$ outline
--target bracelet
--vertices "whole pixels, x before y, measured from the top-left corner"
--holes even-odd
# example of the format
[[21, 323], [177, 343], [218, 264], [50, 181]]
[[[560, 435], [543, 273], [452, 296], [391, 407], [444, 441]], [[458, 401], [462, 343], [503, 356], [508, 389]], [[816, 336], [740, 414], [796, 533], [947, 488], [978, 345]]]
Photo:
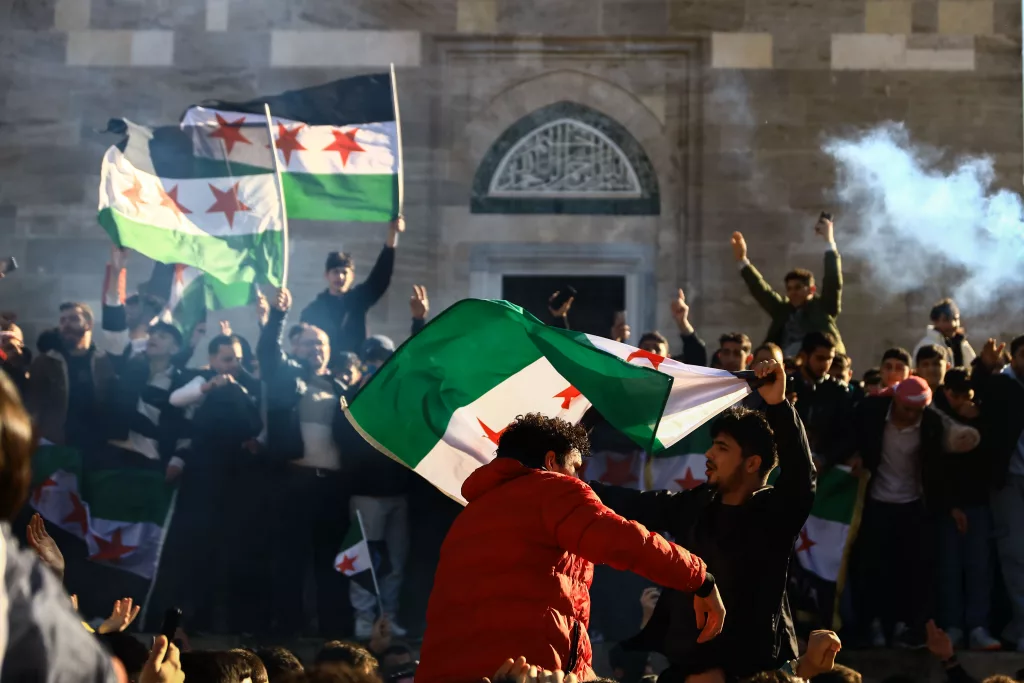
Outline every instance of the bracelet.
[[786, 674], [796, 677], [798, 676], [797, 671], [799, 663], [799, 659], [795, 659], [787, 662], [779, 671]]

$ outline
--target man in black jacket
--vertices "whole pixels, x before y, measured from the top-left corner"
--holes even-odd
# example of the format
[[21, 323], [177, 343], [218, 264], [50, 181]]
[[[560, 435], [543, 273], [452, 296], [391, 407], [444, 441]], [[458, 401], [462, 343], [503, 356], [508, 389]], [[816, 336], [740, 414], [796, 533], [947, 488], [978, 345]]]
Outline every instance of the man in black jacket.
[[1012, 340], [1009, 347], [1011, 362], [1004, 366], [1002, 359], [1006, 345], [999, 345], [990, 338], [983, 348], [973, 374], [974, 385], [984, 414], [991, 427], [995, 482], [992, 505], [998, 551], [1014, 616], [1002, 634], [1006, 639], [1016, 643], [1018, 651], [1024, 651], [1024, 522], [1024, 407], [1024, 334]]
[[271, 310], [256, 349], [267, 398], [267, 455], [279, 464], [279, 537], [281, 544], [275, 584], [278, 591], [278, 630], [283, 634], [297, 634], [303, 627], [303, 587], [306, 574], [310, 569], [316, 581], [320, 634], [345, 637], [350, 632], [350, 613], [347, 607], [345, 577], [332, 567], [349, 525], [349, 488], [342, 471], [340, 430], [345, 418], [340, 404], [346, 388], [328, 370], [332, 346], [326, 332], [306, 323], [297, 339], [295, 358], [289, 357], [280, 349], [285, 317], [291, 305], [291, 294], [283, 288], [271, 298]]
[[257, 465], [244, 444], [259, 435], [262, 427], [259, 411], [260, 384], [242, 368], [242, 346], [239, 337], [220, 335], [209, 342], [209, 366], [180, 378], [170, 395], [169, 404], [184, 411], [184, 421], [191, 443], [184, 456], [184, 466], [174, 520], [168, 540], [176, 604], [186, 609], [188, 624], [198, 630], [212, 630], [215, 607], [223, 595], [234, 626], [250, 631], [253, 622], [240, 620], [236, 612], [247, 607], [262, 591], [261, 585], [239, 579], [239, 574], [247, 575], [248, 549], [257, 537], [253, 528], [259, 524], [252, 514], [251, 470]]
[[345, 351], [358, 352], [366, 336], [366, 316], [368, 311], [386, 292], [391, 280], [399, 234], [405, 231], [404, 219], [400, 217], [391, 223], [388, 239], [366, 281], [354, 286], [354, 264], [350, 255], [342, 252], [332, 252], [328, 255], [325, 266], [325, 279], [329, 286], [301, 312], [301, 322], [310, 324], [326, 332], [335, 355]]
[[[715, 640], [698, 645], [692, 597], [671, 591], [663, 593], [649, 622], [640, 634], [627, 643], [631, 648], [662, 652], [671, 663], [659, 680], [663, 683], [683, 682], [688, 675], [720, 669], [727, 676], [742, 677], [777, 667], [795, 656], [796, 644], [785, 591], [794, 542], [806, 520], [814, 499], [815, 473], [802, 423], [786, 397], [785, 369], [773, 360], [755, 367], [758, 377], [774, 376], [772, 382], [758, 389], [767, 404], [764, 415], [740, 407], [727, 411], [712, 424], [713, 446], [707, 451], [707, 483], [685, 492], [641, 492], [592, 482], [593, 489], [612, 510], [651, 529], [663, 530], [705, 559], [730, 607], [723, 631]], [[766, 485], [768, 474], [777, 464], [782, 468], [774, 487]]]
[[788, 383], [791, 391], [796, 393], [797, 399], [795, 407], [805, 426], [815, 462], [819, 467], [836, 464], [848, 454], [846, 444], [852, 411], [852, 402], [849, 391], [828, 374], [835, 354], [835, 341], [828, 333], [812, 332], [805, 335], [800, 354], [803, 360], [797, 373], [790, 377]]

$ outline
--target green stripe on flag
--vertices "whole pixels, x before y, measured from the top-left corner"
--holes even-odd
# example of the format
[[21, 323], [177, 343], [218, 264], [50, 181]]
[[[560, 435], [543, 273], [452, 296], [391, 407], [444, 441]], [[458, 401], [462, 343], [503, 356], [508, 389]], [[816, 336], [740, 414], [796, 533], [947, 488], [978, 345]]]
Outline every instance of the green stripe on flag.
[[257, 282], [264, 272], [272, 285], [280, 287], [283, 258], [283, 237], [281, 231], [268, 231], [261, 233], [222, 237], [166, 229], [135, 221], [111, 208], [100, 210], [98, 217], [99, 223], [117, 245], [134, 249], [155, 260], [167, 263], [180, 263], [198, 268], [224, 283]]
[[164, 472], [153, 470], [119, 469], [86, 473], [80, 486], [83, 500], [88, 501], [92, 518], [124, 522], [148, 522], [163, 527], [172, 499], [174, 488], [166, 483]]
[[841, 468], [833, 467], [819, 474], [814, 503], [810, 515], [821, 519], [846, 524], [850, 524], [857, 502], [860, 482], [858, 478]]
[[295, 219], [370, 222], [386, 222], [394, 219], [398, 200], [398, 176], [394, 174], [315, 174], [289, 172], [282, 174], [282, 186], [289, 218]]
[[62, 470], [81, 478], [82, 464], [80, 455], [77, 449], [71, 447], [54, 445], [40, 445], [32, 456], [32, 476], [31, 485], [33, 489], [56, 472]]
[[348, 549], [363, 541], [363, 537], [360, 524], [357, 519], [352, 519], [347, 533], [342, 542], [341, 546], [342, 550]]
[[631, 365], [593, 346], [584, 334], [546, 326], [521, 308], [505, 302], [467, 299], [453, 305], [406, 342], [354, 399], [349, 412], [359, 429], [404, 463], [414, 468], [442, 438], [456, 410], [468, 405], [544, 356], [554, 369], [589, 400], [611, 425], [643, 447], [650, 449], [673, 379], [652, 369]]

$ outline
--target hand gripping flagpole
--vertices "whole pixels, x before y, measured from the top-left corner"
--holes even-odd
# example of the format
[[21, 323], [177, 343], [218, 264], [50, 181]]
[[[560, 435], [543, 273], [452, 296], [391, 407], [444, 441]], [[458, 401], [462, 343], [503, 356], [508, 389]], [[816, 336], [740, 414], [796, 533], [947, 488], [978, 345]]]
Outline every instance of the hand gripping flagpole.
[[287, 286], [289, 266], [289, 235], [287, 213], [283, 189], [281, 172], [278, 159], [278, 155], [269, 105], [265, 103], [264, 110], [269, 139], [269, 143], [272, 153], [275, 186], [278, 196], [282, 229], [283, 264], [281, 282], [282, 289]]
[[[369, 565], [372, 579], [376, 595], [379, 612], [380, 617], [384, 617], [384, 612], [380, 590], [376, 573], [375, 563], [372, 552], [370, 552]], [[362, 537], [366, 543], [369, 553], [369, 539], [367, 537], [360, 510], [356, 509], [356, 516]]]

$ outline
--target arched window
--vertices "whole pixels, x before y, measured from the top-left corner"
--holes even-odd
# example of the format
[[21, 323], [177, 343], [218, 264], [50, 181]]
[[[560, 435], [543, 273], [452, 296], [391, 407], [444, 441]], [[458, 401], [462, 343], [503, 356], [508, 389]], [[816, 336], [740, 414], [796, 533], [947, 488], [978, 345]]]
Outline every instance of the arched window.
[[661, 211], [656, 175], [643, 149], [624, 127], [593, 109], [572, 102], [560, 102], [533, 112], [508, 128], [491, 147], [477, 171], [474, 181], [471, 206], [473, 213], [540, 214], [610, 214], [657, 215]]

